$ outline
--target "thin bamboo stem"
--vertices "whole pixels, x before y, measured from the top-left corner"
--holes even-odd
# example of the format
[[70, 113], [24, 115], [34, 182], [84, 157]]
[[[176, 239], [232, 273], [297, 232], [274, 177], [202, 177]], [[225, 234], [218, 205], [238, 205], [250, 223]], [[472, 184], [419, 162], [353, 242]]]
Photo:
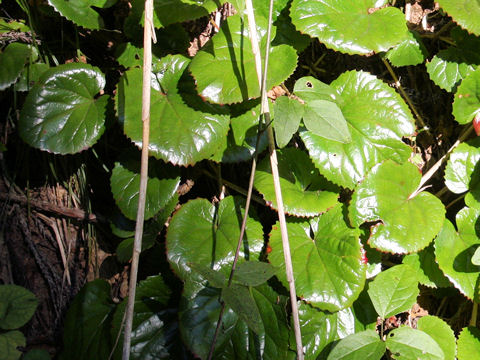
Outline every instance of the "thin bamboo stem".
[[139, 258], [141, 252], [143, 231], [147, 184], [148, 169], [150, 114], [151, 79], [152, 57], [152, 37], [155, 42], [153, 27], [153, 0], [145, 0], [144, 44], [143, 75], [142, 100], [142, 118], [143, 128], [139, 195], [135, 234], [130, 275], [128, 301], [126, 309], [124, 340], [122, 356], [122, 360], [128, 360], [130, 355], [131, 337], [133, 318]]

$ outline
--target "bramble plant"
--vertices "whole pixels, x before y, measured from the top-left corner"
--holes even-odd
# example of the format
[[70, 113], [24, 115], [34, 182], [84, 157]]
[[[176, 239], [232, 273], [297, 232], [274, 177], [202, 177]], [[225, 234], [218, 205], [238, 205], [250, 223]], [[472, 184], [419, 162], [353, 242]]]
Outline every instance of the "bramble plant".
[[[272, 36], [268, 67], [267, 90], [280, 86], [284, 94], [270, 98], [272, 123], [278, 152], [278, 164], [298, 301], [304, 355], [306, 359], [480, 359], [480, 331], [477, 326], [480, 274], [480, 236], [477, 223], [480, 217], [480, 141], [470, 137], [480, 118], [480, 3], [473, 1], [438, 0], [437, 16], [447, 19], [440, 29], [422, 33], [407, 27], [410, 1], [366, 0], [275, 0], [273, 9]], [[268, 143], [265, 129], [258, 130], [261, 95], [243, 0], [230, 1], [237, 12], [221, 22], [218, 32], [193, 56], [187, 56], [188, 35], [180, 24], [206, 16], [226, 3], [222, 0], [155, 0], [153, 25], [157, 31], [151, 77], [149, 169], [142, 251], [156, 246], [158, 234], [164, 234], [167, 265], [184, 284], [179, 300], [170, 298], [175, 292], [164, 279], [169, 269], [140, 281], [136, 295], [130, 355], [132, 359], [188, 358], [187, 351], [203, 359], [209, 354], [220, 312], [224, 315], [215, 343], [214, 359], [292, 359], [296, 351], [287, 294], [288, 285], [279, 224], [270, 225], [253, 211], [249, 214], [238, 266], [230, 285], [229, 276], [235, 255], [245, 203], [241, 186], [223, 180], [221, 169], [259, 158], [254, 181], [258, 202], [276, 213], [277, 205], [269, 158], [264, 154]], [[88, 150], [117, 126], [138, 149], [142, 147], [141, 100], [143, 51], [138, 41], [143, 29], [143, 0], [130, 0], [131, 8], [122, 28], [123, 43], [118, 47], [116, 60], [122, 76], [107, 78], [104, 68], [81, 62], [57, 65], [45, 62], [41, 47], [14, 42], [3, 47], [0, 57], [0, 89], [27, 93], [17, 124], [20, 136], [29, 146], [63, 156]], [[63, 359], [120, 359], [123, 339], [121, 335], [126, 299], [118, 304], [111, 300], [109, 284], [99, 279], [85, 285], [73, 302], [65, 320]], [[396, 72], [416, 68], [450, 95], [452, 116], [444, 118], [461, 129], [457, 142], [423, 170], [414, 165], [419, 153], [414, 151], [416, 138], [432, 130]], [[131, 255], [140, 184], [139, 151], [134, 148], [123, 151], [110, 170], [111, 194], [123, 216], [109, 218], [113, 234], [122, 239], [116, 251], [119, 262], [127, 263]], [[473, 303], [469, 323], [456, 330], [438, 314], [415, 319], [410, 313], [420, 293], [420, 289], [457, 291]], [[61, 16], [80, 28], [109, 33], [102, 15], [116, 0], [48, 0], [53, 16]], [[311, 63], [305, 60], [307, 51], [321, 43], [323, 52], [358, 60], [376, 56], [392, 83], [360, 67], [343, 69], [337, 77], [322, 81], [321, 55]], [[210, 173], [219, 183], [232, 188], [232, 196], [222, 190], [215, 202], [200, 196], [183, 201], [178, 191], [189, 168]], [[254, 0], [255, 18], [262, 58], [267, 44], [268, 2]], [[432, 193], [428, 181], [439, 178], [445, 163], [441, 192]], [[408, 321], [387, 327], [390, 318], [400, 319], [402, 313], [408, 315]], [[433, 39], [443, 45], [429, 48], [423, 43]], [[457, 196], [450, 204], [443, 195], [448, 192]], [[451, 207], [458, 201], [464, 201], [464, 208]]]

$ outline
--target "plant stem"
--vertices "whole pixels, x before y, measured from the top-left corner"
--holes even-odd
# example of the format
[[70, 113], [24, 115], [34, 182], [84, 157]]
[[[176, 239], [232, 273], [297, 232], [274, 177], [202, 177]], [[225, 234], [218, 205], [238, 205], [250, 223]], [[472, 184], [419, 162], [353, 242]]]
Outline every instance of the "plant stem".
[[474, 301], [473, 304], [472, 312], [469, 325], [472, 326], [476, 326], [477, 315], [478, 311], [478, 303]]
[[275, 192], [284, 253], [287, 280], [289, 284], [290, 296], [294, 329], [297, 349], [297, 360], [303, 360], [304, 358], [296, 294], [292, 263], [287, 229], [278, 169], [276, 152], [272, 126], [271, 125], [268, 100], [266, 93], [266, 81], [268, 70], [268, 63], [272, 18], [273, 0], [270, 0], [268, 29], [267, 36], [264, 72], [262, 77], [262, 69], [261, 58], [252, 1], [246, 0], [245, 2], [248, 19], [249, 33], [256, 66], [257, 75], [261, 91], [261, 113], [267, 126], [267, 132], [269, 143], [270, 160]]
[[141, 252], [143, 231], [144, 217], [146, 196], [148, 169], [150, 113], [151, 78], [152, 56], [152, 38], [154, 34], [152, 30], [153, 26], [153, 0], [145, 0], [144, 42], [143, 76], [142, 97], [142, 118], [143, 128], [139, 195], [135, 234], [130, 275], [128, 301], [126, 309], [126, 317], [122, 360], [129, 360], [134, 307], [139, 258]]

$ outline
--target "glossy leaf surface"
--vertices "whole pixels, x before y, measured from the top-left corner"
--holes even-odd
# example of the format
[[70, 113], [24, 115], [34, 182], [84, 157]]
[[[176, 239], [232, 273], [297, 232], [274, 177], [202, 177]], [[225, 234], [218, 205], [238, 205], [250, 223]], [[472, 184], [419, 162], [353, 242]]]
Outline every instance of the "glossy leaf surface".
[[466, 124], [472, 122], [475, 116], [480, 110], [480, 69], [478, 69], [470, 73], [462, 82], [458, 88], [453, 105], [453, 114], [457, 122], [461, 124]]
[[480, 210], [472, 208], [464, 208], [458, 213], [456, 218], [458, 230], [457, 232], [453, 226], [447, 219], [442, 230], [437, 237], [435, 241], [435, 253], [440, 268], [453, 284], [462, 293], [470, 299], [477, 299], [477, 287], [478, 277], [480, 273], [480, 267], [473, 264], [471, 260], [473, 255], [478, 247], [479, 241], [475, 229], [477, 220], [480, 214]]
[[[238, 14], [227, 19], [223, 24], [220, 31], [196, 54], [189, 67], [197, 83], [197, 88], [200, 95], [214, 103], [227, 104], [239, 102], [260, 96], [260, 90], [256, 73], [254, 56], [252, 52], [248, 29], [248, 25]], [[296, 68], [297, 62], [297, 56], [294, 48], [287, 45], [271, 46], [271, 52], [269, 56], [269, 75], [267, 79], [267, 90], [279, 84], [288, 78]], [[257, 16], [257, 32], [260, 39], [262, 57], [264, 57], [266, 41], [266, 19]]]
[[233, 279], [238, 282], [244, 285], [251, 286], [258, 286], [264, 283], [269, 279], [276, 274], [277, 270], [270, 264], [265, 262], [249, 261], [238, 265], [235, 271]]
[[[190, 60], [180, 55], [164, 57], [156, 66], [152, 75], [151, 115], [149, 152], [154, 156], [177, 165], [188, 165], [212, 156], [221, 144], [228, 131], [229, 119], [224, 115], [201, 112], [187, 105], [178, 91], [177, 85]], [[119, 120], [123, 123], [125, 133], [137, 146], [141, 147], [142, 139], [141, 102], [130, 100], [135, 98], [141, 93], [142, 83], [142, 73], [140, 69], [134, 68], [126, 72], [121, 78], [116, 96], [116, 104]]]
[[20, 286], [7, 284], [9, 285], [0, 285], [0, 329], [9, 330], [19, 328], [26, 324], [32, 317], [37, 307], [38, 301], [34, 294], [28, 290]]
[[480, 357], [480, 332], [478, 328], [470, 326], [463, 329], [460, 334], [458, 338], [457, 345], [457, 356], [458, 360], [465, 360]]
[[16, 331], [11, 331], [0, 333], [0, 348], [2, 351], [0, 354], [0, 360], [18, 360], [23, 353], [16, 348], [21, 347], [26, 347], [26, 340], [24, 335], [20, 331], [14, 330]]
[[[329, 87], [335, 91], [336, 101], [347, 122], [352, 139], [350, 143], [345, 144], [320, 137], [309, 131], [300, 132], [302, 139], [315, 165], [326, 178], [335, 183], [342, 186], [352, 188], [361, 181], [369, 169], [379, 162], [385, 159], [391, 159], [400, 163], [407, 160], [411, 152], [410, 148], [402, 142], [401, 138], [414, 132], [413, 119], [406, 105], [397, 93], [386, 84], [372, 75], [364, 72], [350, 71], [339, 76]], [[329, 89], [324, 87], [319, 91], [328, 93]]]
[[478, 171], [478, 162], [480, 159], [480, 139], [475, 139], [468, 142], [462, 143], [451, 153], [445, 170], [445, 184], [448, 188], [451, 191], [458, 194], [465, 192], [475, 187], [478, 183], [477, 176], [472, 177], [472, 175]]
[[317, 38], [329, 48], [351, 54], [360, 54], [365, 55], [372, 52], [386, 51], [390, 48], [400, 43], [407, 38], [407, 29], [404, 16], [399, 9], [391, 7], [379, 9], [373, 9], [378, 1], [372, 0], [363, 1], [349, 0], [294, 0], [291, 9], [292, 22], [301, 32]]
[[234, 284], [229, 287], [222, 288], [222, 297], [226, 304], [228, 306], [246, 323], [249, 328], [257, 334], [261, 334], [264, 330], [259, 311], [252, 296], [249, 291], [248, 287]]
[[[314, 216], [324, 212], [335, 205], [337, 202], [338, 194], [334, 186], [321, 177], [306, 153], [298, 149], [288, 148], [278, 152], [278, 165], [285, 212], [297, 216]], [[273, 178], [271, 174], [270, 159], [266, 156], [258, 165], [254, 184], [256, 189], [262, 194], [264, 198], [273, 208], [277, 209], [275, 192], [273, 182]]]
[[416, 279], [414, 270], [409, 265], [397, 265], [378, 274], [374, 280], [369, 284], [368, 293], [373, 304], [378, 314], [381, 318], [386, 319], [392, 316], [408, 310], [412, 307], [416, 300], [419, 293], [418, 284], [418, 280]]
[[391, 63], [393, 65], [397, 67], [418, 65], [424, 62], [427, 51], [421, 40], [420, 36], [416, 32], [410, 31], [408, 33], [408, 38], [388, 51], [385, 56]]
[[20, 136], [30, 145], [39, 149], [61, 154], [70, 154], [79, 152], [90, 147], [97, 141], [104, 131], [105, 114], [108, 96], [96, 97], [105, 85], [105, 78], [98, 68], [79, 63], [71, 63], [58, 66], [45, 71], [28, 94], [20, 115], [19, 128]]
[[[210, 267], [215, 271], [219, 271], [228, 276], [234, 256], [239, 236], [243, 210], [240, 200], [228, 196], [218, 204], [218, 208], [204, 199], [198, 199], [192, 200], [183, 205], [173, 216], [167, 232], [167, 254], [170, 265], [177, 275], [184, 281], [188, 279], [198, 282], [202, 282], [198, 274], [192, 273], [188, 263], [196, 263]], [[244, 239], [244, 246], [241, 248], [239, 262], [245, 261], [245, 259], [256, 260], [263, 246], [263, 232], [260, 224], [249, 218]]]
[[386, 342], [387, 348], [391, 351], [393, 359], [404, 360], [411, 359], [434, 360], [440, 360], [444, 359], [444, 354], [442, 350], [435, 340], [423, 331], [404, 326], [393, 330], [388, 334]]
[[[117, 205], [125, 216], [131, 220], [135, 220], [137, 215], [140, 179], [140, 164], [137, 162], [130, 162], [125, 161], [115, 163], [110, 180], [111, 191]], [[170, 166], [158, 162], [154, 166], [150, 166], [151, 170], [148, 175], [145, 209], [145, 220], [150, 219], [167, 205], [174, 195], [180, 182], [180, 178], [178, 170]]]
[[275, 137], [278, 147], [282, 148], [286, 146], [297, 131], [304, 113], [304, 106], [298, 101], [285, 96], [283, 96], [276, 99], [274, 106], [274, 112], [275, 116], [274, 121]]
[[[363, 288], [365, 280], [365, 271], [366, 267], [361, 260], [362, 255], [358, 230], [349, 228], [343, 220], [342, 207], [338, 205], [319, 218], [311, 220], [316, 228], [314, 239], [310, 237], [310, 224], [306, 222], [298, 223], [292, 222], [288, 223], [288, 227], [296, 289], [299, 297], [323, 310], [330, 311], [337, 311], [351, 305]], [[279, 268], [277, 275], [284, 285], [288, 288], [285, 276], [284, 260], [282, 248], [281, 235], [277, 224], [272, 231], [269, 244], [272, 250], [268, 257], [271, 264]]]
[[349, 143], [352, 141], [350, 132], [341, 110], [334, 102], [321, 100], [308, 101], [305, 107], [305, 111], [303, 115], [303, 119], [306, 129], [316, 135], [317, 135], [327, 139], [343, 143]]
[[477, 20], [480, 16], [480, 5], [477, 1], [461, 0], [440, 0], [438, 2], [443, 9], [452, 17], [454, 21], [470, 32], [480, 36], [480, 25]]
[[103, 28], [104, 24], [103, 20], [99, 13], [92, 7], [105, 8], [112, 6], [117, 0], [69, 0], [68, 2], [63, 0], [48, 0], [48, 2], [56, 11], [69, 20], [80, 26], [90, 29], [98, 29]]
[[19, 78], [27, 60], [31, 53], [31, 49], [28, 45], [16, 42], [11, 44], [7, 45], [1, 54], [0, 52], [0, 91], [4, 90], [17, 81], [18, 77]]
[[326, 360], [341, 359], [349, 360], [364, 359], [379, 360], [384, 354], [386, 349], [385, 342], [381, 340], [378, 334], [373, 330], [365, 330], [365, 331], [356, 333], [348, 336], [340, 341], [333, 349]]
[[456, 353], [456, 339], [453, 331], [447, 323], [441, 319], [437, 317], [433, 316], [425, 316], [418, 319], [417, 325], [417, 329], [422, 331], [429, 335], [439, 345], [442, 350], [444, 354], [444, 360], [454, 360]]
[[356, 189], [349, 209], [352, 222], [358, 226], [364, 222], [381, 221], [372, 226], [369, 244], [377, 249], [394, 253], [406, 253], [418, 251], [424, 248], [430, 243], [440, 230], [443, 224], [445, 212], [444, 206], [438, 198], [428, 192], [422, 192], [410, 199], [410, 195], [416, 190], [421, 177], [415, 165], [408, 163], [400, 165], [392, 161], [387, 161], [373, 168], [362, 183]]

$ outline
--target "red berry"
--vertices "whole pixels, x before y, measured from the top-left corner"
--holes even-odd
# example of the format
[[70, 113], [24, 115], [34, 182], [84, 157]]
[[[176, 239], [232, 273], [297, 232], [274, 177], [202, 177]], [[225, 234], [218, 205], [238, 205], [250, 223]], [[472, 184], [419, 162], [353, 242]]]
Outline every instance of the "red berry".
[[473, 122], [473, 126], [475, 131], [478, 137], [479, 135], [480, 137], [480, 112], [477, 112], [477, 113], [474, 118]]

